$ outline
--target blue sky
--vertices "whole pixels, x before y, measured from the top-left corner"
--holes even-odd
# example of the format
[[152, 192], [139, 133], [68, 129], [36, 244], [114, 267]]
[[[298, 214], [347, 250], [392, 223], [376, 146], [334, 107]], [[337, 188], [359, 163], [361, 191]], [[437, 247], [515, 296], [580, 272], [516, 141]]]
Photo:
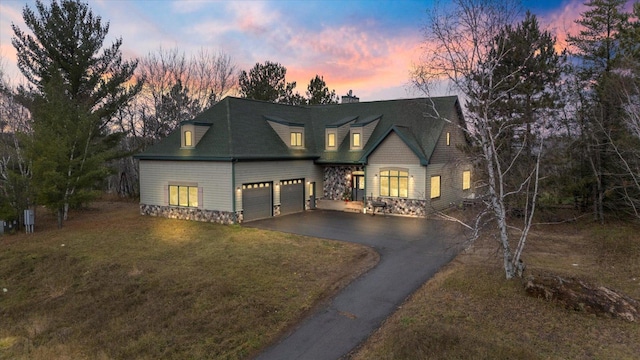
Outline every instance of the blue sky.
[[[351, 90], [364, 101], [420, 96], [408, 87], [411, 66], [418, 61], [421, 53], [422, 29], [426, 21], [426, 12], [433, 4], [433, 0], [359, 1], [310, 1], [288, 0], [265, 1], [163, 0], [86, 0], [95, 14], [110, 22], [109, 42], [120, 36], [123, 40], [122, 50], [126, 58], [141, 57], [161, 47], [167, 49], [176, 47], [190, 55], [204, 48], [216, 52], [221, 50], [230, 55], [239, 68], [247, 70], [256, 63], [268, 60], [281, 63], [287, 68], [287, 81], [297, 81], [296, 90], [303, 94], [310, 79], [317, 74], [322, 75], [330, 88], [335, 89], [340, 96]], [[15, 84], [20, 78], [15, 63], [15, 51], [11, 44], [11, 22], [26, 30], [21, 14], [25, 5], [35, 9], [35, 0], [1, 0], [0, 5], [0, 53], [6, 70]], [[581, 0], [540, 1], [525, 0], [524, 5], [538, 15], [542, 25], [561, 34], [575, 27], [573, 22], [585, 9]]]

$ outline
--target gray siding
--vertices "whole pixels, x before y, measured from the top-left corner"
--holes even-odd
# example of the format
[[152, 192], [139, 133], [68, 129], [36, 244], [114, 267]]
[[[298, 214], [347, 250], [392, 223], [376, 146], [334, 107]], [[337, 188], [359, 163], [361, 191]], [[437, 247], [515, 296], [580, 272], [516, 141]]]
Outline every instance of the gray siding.
[[195, 134], [194, 145], [197, 145], [207, 131], [208, 130], [212, 127], [208, 126], [197, 126], [196, 124], [195, 129]]
[[176, 184], [180, 183], [191, 184], [197, 184], [203, 193], [203, 208], [208, 210], [233, 211], [232, 197], [231, 193], [233, 189], [231, 178], [232, 170], [232, 164], [228, 162], [176, 161], [164, 161], [140, 160], [140, 203], [147, 205], [167, 205], [167, 187], [169, 183]]
[[425, 167], [420, 165], [420, 160], [395, 132], [391, 132], [368, 158], [368, 164], [366, 174], [366, 180], [367, 196], [379, 197], [379, 181], [377, 175], [381, 169], [392, 168], [402, 168], [409, 170], [409, 199], [424, 199], [429, 197], [425, 192]]
[[420, 160], [414, 153], [395, 132], [391, 132], [378, 146], [371, 154], [368, 159], [368, 164], [391, 164], [395, 163], [400, 164], [415, 164], [420, 165]]
[[430, 199], [430, 195], [431, 177], [438, 174], [441, 178], [441, 194], [440, 198], [431, 200], [430, 207], [434, 210], [441, 210], [461, 202], [463, 197], [469, 196], [472, 190], [462, 190], [462, 172], [465, 170], [471, 170], [471, 166], [467, 164], [463, 165], [458, 165], [454, 163], [447, 164], [435, 164], [427, 167], [426, 178], [426, 189], [427, 199]]
[[[316, 189], [322, 189], [323, 185], [323, 175], [322, 168], [316, 165], [310, 160], [296, 160], [292, 161], [247, 162], [239, 162], [235, 164], [235, 181], [234, 188], [241, 188], [242, 184], [258, 182], [273, 182], [274, 186], [274, 195], [273, 199], [274, 205], [280, 205], [280, 186], [276, 186], [281, 180], [296, 179], [304, 178], [305, 182], [305, 200], [309, 195], [307, 182], [316, 182]], [[236, 211], [242, 210], [242, 196], [241, 192], [236, 191]]]
[[[429, 161], [430, 164], [437, 164], [457, 162], [463, 160], [463, 155], [459, 149], [459, 148], [465, 144], [465, 136], [462, 130], [458, 125], [458, 119], [456, 115], [456, 119], [452, 119], [452, 123], [446, 123], [441, 134], [433, 153]], [[450, 132], [450, 145], [446, 146], [446, 133]]]
[[363, 140], [363, 148], [367, 143], [380, 120], [376, 120], [364, 126], [363, 127], [362, 135], [363, 137], [362, 142]]
[[342, 143], [347, 135], [349, 134], [351, 121], [350, 122], [346, 124], [337, 128], [337, 146], [339, 147]]

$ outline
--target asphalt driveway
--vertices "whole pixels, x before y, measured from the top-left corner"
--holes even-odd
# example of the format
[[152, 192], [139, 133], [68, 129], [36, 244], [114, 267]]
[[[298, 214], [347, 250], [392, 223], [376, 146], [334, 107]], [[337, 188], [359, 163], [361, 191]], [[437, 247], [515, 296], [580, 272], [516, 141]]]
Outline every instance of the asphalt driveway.
[[451, 222], [379, 215], [374, 216], [323, 210], [315, 210], [290, 215], [249, 222], [245, 226], [358, 243], [373, 247], [380, 255], [380, 261], [377, 266], [350, 284], [328, 304], [303, 322], [279, 342], [259, 355], [257, 359], [338, 359], [348, 353], [366, 339], [411, 294], [457, 254], [462, 235], [460, 228]]

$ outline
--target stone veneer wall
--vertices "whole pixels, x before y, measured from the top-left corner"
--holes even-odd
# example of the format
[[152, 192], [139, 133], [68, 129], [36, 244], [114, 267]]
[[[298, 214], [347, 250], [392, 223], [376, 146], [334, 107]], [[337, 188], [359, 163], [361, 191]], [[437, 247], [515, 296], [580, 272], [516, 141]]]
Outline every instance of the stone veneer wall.
[[211, 222], [223, 224], [233, 224], [237, 222], [242, 222], [242, 215], [235, 214], [232, 212], [227, 212], [184, 207], [176, 207], [140, 204], [140, 211], [141, 215], [157, 216], [175, 219], [189, 220], [207, 222]]
[[347, 175], [354, 171], [364, 171], [364, 166], [326, 166], [324, 169], [324, 184], [323, 193], [324, 199], [331, 200], [343, 200], [343, 195], [347, 189], [351, 190], [351, 180], [347, 180]]
[[[420, 217], [424, 217], [428, 214], [427, 209], [427, 200], [392, 198], [377, 198], [376, 201], [381, 201], [387, 203], [386, 213]], [[366, 207], [367, 213], [371, 213], [374, 209], [370, 202], [367, 202]], [[378, 212], [382, 211], [379, 207], [375, 210]]]

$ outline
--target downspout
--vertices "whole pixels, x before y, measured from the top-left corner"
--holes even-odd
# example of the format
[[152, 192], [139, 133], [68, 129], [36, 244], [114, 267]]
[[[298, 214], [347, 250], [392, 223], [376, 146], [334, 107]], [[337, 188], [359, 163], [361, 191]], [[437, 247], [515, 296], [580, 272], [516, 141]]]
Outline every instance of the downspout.
[[236, 208], [236, 195], [237, 197], [235, 186], [235, 162], [236, 162], [233, 158], [231, 161], [232, 169], [231, 170], [232, 180], [232, 193], [231, 191], [232, 197], [232, 208], [234, 220], [234, 223], [238, 223]]
[[366, 212], [367, 204], [367, 193], [368, 189], [367, 170], [366, 161], [363, 161], [362, 164], [364, 172], [365, 184], [363, 204], [365, 210]]

